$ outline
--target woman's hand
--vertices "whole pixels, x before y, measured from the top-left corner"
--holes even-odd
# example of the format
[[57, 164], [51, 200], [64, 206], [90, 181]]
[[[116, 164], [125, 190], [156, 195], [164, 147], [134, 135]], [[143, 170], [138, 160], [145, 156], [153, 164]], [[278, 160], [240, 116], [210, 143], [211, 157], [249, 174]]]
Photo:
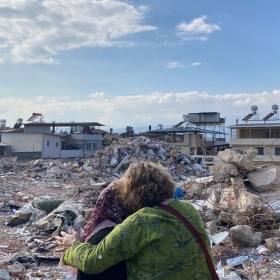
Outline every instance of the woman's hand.
[[70, 227], [70, 234], [66, 234], [68, 233], [62, 231], [61, 234], [62, 237], [56, 236], [55, 237], [57, 245], [61, 246], [59, 247], [61, 248], [56, 249], [55, 252], [62, 252], [66, 251], [67, 248], [73, 243], [77, 241], [80, 241], [80, 237], [78, 232], [72, 227]]

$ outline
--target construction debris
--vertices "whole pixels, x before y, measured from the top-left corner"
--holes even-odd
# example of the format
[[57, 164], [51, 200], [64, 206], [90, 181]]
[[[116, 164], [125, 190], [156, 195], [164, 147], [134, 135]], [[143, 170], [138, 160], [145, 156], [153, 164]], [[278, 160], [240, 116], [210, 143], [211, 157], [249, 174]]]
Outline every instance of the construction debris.
[[60, 255], [54, 252], [56, 245], [52, 237], [58, 234], [62, 230], [67, 231], [70, 225], [80, 231], [90, 216], [92, 209], [101, 190], [112, 181], [121, 177], [132, 162], [143, 160], [159, 162], [170, 172], [176, 183], [174, 198], [188, 200], [199, 210], [210, 236], [218, 236], [227, 230], [230, 234], [225, 240], [214, 241], [212, 250], [219, 274], [220, 279], [278, 279], [280, 267], [280, 193], [279, 184], [279, 165], [259, 166], [253, 161], [258, 151], [251, 147], [244, 156], [234, 150], [228, 149], [218, 153], [220, 161], [214, 163], [209, 169], [165, 142], [142, 137], [115, 138], [106, 146], [92, 157], [70, 161], [40, 159], [22, 163], [13, 158], [0, 158], [0, 279], [10, 279], [10, 276], [20, 279], [71, 279], [67, 273], [60, 270], [57, 266]]
[[275, 165], [270, 165], [272, 166], [265, 167], [258, 170], [254, 172], [249, 173], [247, 177], [250, 182], [257, 191], [260, 192], [275, 191], [280, 189], [280, 167]]
[[260, 245], [262, 241], [262, 239], [260, 235], [257, 235], [253, 232], [251, 227], [247, 225], [239, 225], [231, 228], [230, 230], [233, 246], [240, 248], [245, 247], [254, 247]]

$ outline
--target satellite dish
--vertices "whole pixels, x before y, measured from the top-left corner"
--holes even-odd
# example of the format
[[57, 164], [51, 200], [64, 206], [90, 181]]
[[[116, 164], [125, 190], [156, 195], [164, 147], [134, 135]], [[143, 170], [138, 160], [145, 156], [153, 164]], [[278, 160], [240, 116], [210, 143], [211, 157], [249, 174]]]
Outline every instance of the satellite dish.
[[210, 238], [211, 247], [213, 247], [217, 245], [227, 238], [227, 237], [229, 234], [229, 232], [221, 232], [214, 235], [210, 235], [208, 232], [209, 240]]

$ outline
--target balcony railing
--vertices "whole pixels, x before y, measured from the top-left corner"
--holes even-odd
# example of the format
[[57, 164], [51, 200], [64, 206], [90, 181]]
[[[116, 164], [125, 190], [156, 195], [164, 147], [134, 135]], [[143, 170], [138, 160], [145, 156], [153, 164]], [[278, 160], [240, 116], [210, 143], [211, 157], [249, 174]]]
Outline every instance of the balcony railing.
[[246, 145], [246, 146], [250, 145], [257, 146], [280, 146], [280, 137], [279, 139], [277, 138], [231, 138], [230, 140], [230, 144], [231, 146], [238, 145], [242, 146]]

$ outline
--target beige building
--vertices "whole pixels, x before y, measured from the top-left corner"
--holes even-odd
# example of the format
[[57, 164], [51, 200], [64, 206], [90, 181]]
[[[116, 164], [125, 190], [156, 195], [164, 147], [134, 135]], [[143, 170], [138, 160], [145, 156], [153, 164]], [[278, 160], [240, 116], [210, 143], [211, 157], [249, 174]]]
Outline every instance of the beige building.
[[171, 141], [172, 144], [182, 152], [185, 154], [189, 155], [193, 155], [197, 154], [198, 150], [194, 147], [198, 146], [203, 147], [204, 145], [204, 139], [203, 134], [184, 134], [182, 135], [177, 137]]
[[[55, 122], [47, 123], [42, 121], [34, 122], [36, 121], [24, 124], [24, 129], [20, 129], [23, 123], [11, 130], [1, 130], [0, 132], [2, 145], [6, 145], [5, 151], [4, 148], [0, 149], [0, 154], [7, 156], [11, 155], [16, 156], [20, 159], [55, 158], [66, 158], [89, 157], [98, 151], [102, 145], [102, 135], [99, 134], [99, 130], [95, 131], [95, 126], [102, 126], [104, 125], [94, 122]], [[28, 120], [33, 120], [33, 118], [38, 116], [41, 117], [41, 114], [33, 113], [33, 116]]]
[[20, 158], [24, 158], [28, 157], [35, 158], [61, 158], [61, 137], [56, 135], [47, 134], [41, 133], [2, 133], [1, 138], [3, 143], [8, 144], [10, 147], [12, 155], [16, 155]]
[[238, 149], [241, 153], [247, 150], [250, 146], [258, 149], [258, 155], [255, 160], [266, 161], [280, 161], [280, 123], [273, 123], [252, 123], [238, 124], [229, 126], [230, 132], [230, 146], [234, 149]]
[[[221, 134], [220, 132], [202, 129], [200, 128], [188, 126], [189, 127], [175, 127], [163, 129], [151, 130], [142, 135], [144, 135], [153, 138], [157, 138], [164, 141], [171, 143], [175, 147], [185, 154], [190, 156], [205, 155], [205, 154], [210, 155], [217, 154], [217, 150], [222, 150], [228, 147], [229, 145], [224, 138], [217, 138], [214, 136]], [[211, 135], [210, 139], [206, 137]]]

